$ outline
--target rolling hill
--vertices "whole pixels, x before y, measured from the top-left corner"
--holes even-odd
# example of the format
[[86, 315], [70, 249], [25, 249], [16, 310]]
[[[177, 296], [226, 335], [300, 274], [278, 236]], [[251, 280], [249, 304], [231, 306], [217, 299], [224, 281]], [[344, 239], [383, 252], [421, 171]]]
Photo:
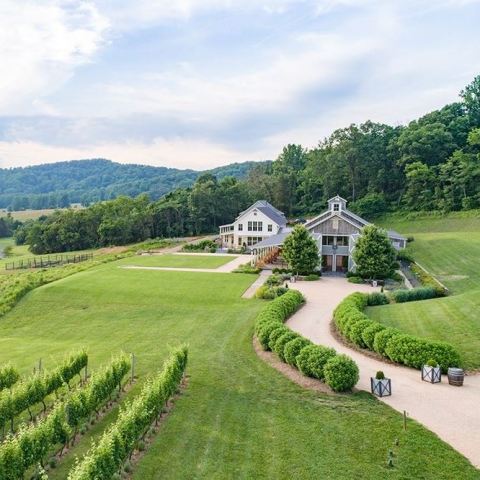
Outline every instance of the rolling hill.
[[[178, 187], [186, 187], [192, 184], [199, 175], [206, 172], [133, 164], [121, 164], [105, 159], [91, 159], [89, 160], [75, 160], [34, 166], [5, 169], [0, 169], [0, 208], [9, 208], [13, 210], [64, 207], [74, 203], [87, 203], [114, 198], [120, 195], [134, 196], [146, 192], [152, 199], [156, 199]], [[244, 162], [218, 167], [209, 171], [219, 178], [230, 176], [242, 179], [257, 162]]]

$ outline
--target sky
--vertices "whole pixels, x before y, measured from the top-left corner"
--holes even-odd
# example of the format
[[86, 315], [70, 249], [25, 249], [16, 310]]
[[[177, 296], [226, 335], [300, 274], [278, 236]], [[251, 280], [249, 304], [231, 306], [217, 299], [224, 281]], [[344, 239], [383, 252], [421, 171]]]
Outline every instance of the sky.
[[480, 0], [91, 0], [0, 0], [0, 162], [2, 168], [86, 158], [107, 158], [113, 161], [202, 170], [234, 162], [275, 159], [287, 143], [300, 143], [309, 149], [338, 128], [369, 120], [397, 125], [406, 123], [425, 113], [457, 100], [459, 91], [480, 73]]

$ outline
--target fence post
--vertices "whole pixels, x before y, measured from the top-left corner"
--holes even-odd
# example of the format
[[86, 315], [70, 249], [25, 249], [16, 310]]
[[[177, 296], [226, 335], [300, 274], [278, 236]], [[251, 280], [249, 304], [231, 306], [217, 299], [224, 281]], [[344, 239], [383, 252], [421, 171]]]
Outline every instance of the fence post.
[[39, 358], [38, 367], [38, 373], [40, 374], [42, 371], [42, 358]]
[[403, 428], [406, 432], [407, 428], [407, 413], [404, 409], [403, 414]]

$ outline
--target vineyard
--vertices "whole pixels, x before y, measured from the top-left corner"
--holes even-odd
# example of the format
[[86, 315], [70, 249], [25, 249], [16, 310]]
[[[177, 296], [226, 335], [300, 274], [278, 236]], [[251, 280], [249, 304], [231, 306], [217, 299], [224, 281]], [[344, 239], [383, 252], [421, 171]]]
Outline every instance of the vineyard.
[[[84, 350], [70, 355], [51, 372], [39, 372], [23, 380], [11, 364], [0, 368], [0, 426], [2, 430], [2, 440], [0, 444], [0, 480], [17, 480], [27, 478], [49, 478], [45, 469], [53, 468], [82, 435], [82, 426], [87, 422], [93, 425], [103, 412], [119, 401], [125, 385], [125, 378], [132, 367], [132, 360], [124, 354], [112, 359], [110, 363], [89, 376], [87, 375], [88, 355]], [[146, 382], [140, 394], [124, 407], [116, 423], [105, 432], [100, 441], [74, 469], [69, 478], [87, 480], [111, 479], [114, 472], [120, 472], [124, 462], [130, 458], [137, 445], [138, 439], [143, 439], [152, 422], [157, 421], [170, 397], [176, 392], [183, 377], [187, 359], [187, 347], [181, 347], [166, 361], [163, 370], [154, 378]], [[43, 407], [35, 417], [32, 412], [32, 408], [40, 403]], [[25, 420], [20, 417], [26, 410], [29, 414]], [[78, 383], [73, 381], [78, 375]], [[7, 424], [10, 430], [6, 434]]]

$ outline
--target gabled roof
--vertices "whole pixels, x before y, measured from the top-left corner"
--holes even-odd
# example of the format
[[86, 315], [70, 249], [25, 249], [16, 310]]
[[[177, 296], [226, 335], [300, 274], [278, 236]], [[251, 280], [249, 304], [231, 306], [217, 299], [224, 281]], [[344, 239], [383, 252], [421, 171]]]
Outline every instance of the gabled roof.
[[337, 201], [341, 201], [345, 203], [346, 205], [347, 201], [347, 200], [343, 198], [338, 195], [335, 196], [331, 198], [327, 201], [329, 203]]
[[278, 225], [285, 226], [287, 222], [285, 215], [281, 211], [277, 209], [265, 200], [259, 200], [252, 205], [247, 209], [243, 211], [237, 216], [237, 220], [244, 215], [254, 209], [256, 209], [261, 212], [269, 218]]

